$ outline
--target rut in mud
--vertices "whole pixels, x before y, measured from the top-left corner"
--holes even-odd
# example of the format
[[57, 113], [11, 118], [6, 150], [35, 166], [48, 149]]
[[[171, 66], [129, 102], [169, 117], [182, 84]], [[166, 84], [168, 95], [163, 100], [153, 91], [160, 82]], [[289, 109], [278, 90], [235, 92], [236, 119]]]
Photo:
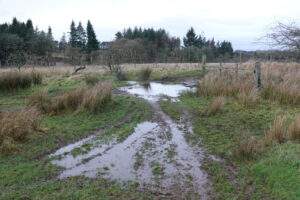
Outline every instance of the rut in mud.
[[[145, 87], [137, 84], [120, 89], [126, 92], [146, 99], [152, 106], [154, 113], [153, 120], [138, 124], [133, 133], [126, 139], [120, 143], [115, 140], [105, 142], [98, 138], [94, 135], [75, 143], [62, 148], [51, 155], [53, 163], [64, 168], [59, 177], [63, 179], [68, 177], [81, 175], [93, 178], [100, 177], [121, 181], [137, 181], [141, 186], [166, 195], [176, 193], [177, 197], [188, 195], [196, 198], [207, 199], [210, 187], [207, 175], [201, 168], [201, 164], [204, 158], [204, 152], [199, 148], [192, 148], [185, 140], [185, 134], [192, 134], [192, 127], [188, 124], [177, 124], [167, 115], [161, 109], [158, 102], [161, 94], [174, 98], [178, 97], [180, 92], [191, 89], [183, 85], [167, 85], [159, 83], [151, 83]], [[79, 154], [73, 155], [76, 149], [82, 150]]]

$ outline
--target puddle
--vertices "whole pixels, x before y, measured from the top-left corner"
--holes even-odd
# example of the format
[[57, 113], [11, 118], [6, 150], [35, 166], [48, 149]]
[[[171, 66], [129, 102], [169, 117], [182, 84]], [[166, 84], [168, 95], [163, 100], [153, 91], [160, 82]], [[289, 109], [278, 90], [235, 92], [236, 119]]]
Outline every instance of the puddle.
[[176, 98], [179, 97], [180, 93], [184, 92], [185, 91], [191, 90], [191, 88], [182, 84], [165, 84], [156, 82], [152, 82], [141, 85], [136, 83], [132, 81], [129, 82], [130, 86], [120, 88], [120, 90], [124, 91], [130, 94], [132, 94], [138, 96], [147, 100], [156, 101], [162, 96], [164, 95], [172, 98]]
[[[121, 90], [148, 100], [152, 107], [154, 112], [153, 120], [138, 124], [133, 133], [124, 141], [119, 143], [115, 140], [104, 142], [96, 136], [92, 136], [75, 143], [62, 148], [51, 155], [52, 163], [64, 168], [59, 177], [61, 179], [73, 176], [77, 176], [81, 175], [92, 178], [102, 177], [123, 182], [126, 181], [135, 181], [140, 183], [141, 187], [146, 187], [161, 192], [165, 190], [172, 193], [178, 192], [182, 195], [186, 194], [197, 193], [201, 199], [207, 199], [208, 189], [209, 185], [206, 173], [200, 169], [204, 156], [203, 150], [193, 148], [185, 141], [185, 134], [192, 134], [192, 127], [188, 123], [180, 124], [175, 123], [171, 118], [162, 111], [157, 101], [158, 101], [162, 94], [172, 98], [178, 97], [182, 91], [192, 90], [190, 88], [181, 84], [172, 85], [153, 82], [146, 86], [139, 85], [133, 82], [131, 86], [121, 88]], [[73, 154], [76, 149], [79, 153]]]

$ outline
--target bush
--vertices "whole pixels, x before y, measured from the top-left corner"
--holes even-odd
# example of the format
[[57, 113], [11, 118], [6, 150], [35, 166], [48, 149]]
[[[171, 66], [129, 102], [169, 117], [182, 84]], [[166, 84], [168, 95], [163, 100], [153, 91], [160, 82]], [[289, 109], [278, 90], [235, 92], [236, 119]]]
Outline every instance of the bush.
[[42, 80], [42, 75], [38, 73], [34, 72], [29, 73], [27, 72], [20, 72], [14, 71], [16, 72], [5, 72], [0, 74], [0, 90], [7, 91], [13, 91], [13, 90], [29, 88], [32, 84], [41, 84]]
[[17, 149], [16, 141], [17, 142], [21, 142], [25, 140], [29, 135], [34, 133], [35, 132], [39, 129], [39, 118], [40, 114], [39, 113], [36, 109], [31, 108], [29, 109], [19, 111], [9, 112], [0, 113], [0, 151], [3, 153], [9, 153]]

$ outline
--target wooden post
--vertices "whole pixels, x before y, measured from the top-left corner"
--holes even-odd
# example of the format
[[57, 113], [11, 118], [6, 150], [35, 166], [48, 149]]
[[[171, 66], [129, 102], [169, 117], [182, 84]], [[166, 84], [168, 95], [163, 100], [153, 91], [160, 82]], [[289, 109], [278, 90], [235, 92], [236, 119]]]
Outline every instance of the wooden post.
[[220, 67], [219, 65], [219, 72], [221, 76], [222, 70], [222, 62], [219, 63]]
[[202, 54], [202, 65], [205, 65], [206, 63], [206, 57], [207, 59], [206, 54]]
[[255, 80], [255, 84], [257, 89], [261, 89], [262, 88], [261, 75], [261, 64], [260, 62], [256, 62], [255, 65], [254, 74]]
[[236, 78], [238, 78], [238, 75], [239, 65], [240, 64], [236, 63], [235, 74], [236, 74]]

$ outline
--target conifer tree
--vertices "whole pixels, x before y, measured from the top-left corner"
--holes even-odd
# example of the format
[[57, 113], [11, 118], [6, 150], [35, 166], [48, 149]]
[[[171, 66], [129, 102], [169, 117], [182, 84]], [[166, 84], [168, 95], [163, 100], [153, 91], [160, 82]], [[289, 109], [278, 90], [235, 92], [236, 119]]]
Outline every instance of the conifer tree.
[[90, 52], [95, 51], [99, 49], [99, 43], [96, 37], [96, 35], [94, 31], [93, 27], [90, 21], [88, 19], [87, 28], [87, 42], [86, 49], [88, 53], [92, 53]]
[[71, 46], [72, 47], [76, 47], [77, 45], [77, 39], [78, 41], [76, 26], [75, 27], [75, 23], [76, 22], [72, 21], [70, 27], [70, 34], [69, 32], [70, 36], [69, 39], [69, 43]]
[[86, 46], [86, 33], [80, 21], [79, 23], [76, 30], [77, 36], [78, 37], [76, 43], [77, 43], [76, 46], [77, 47], [81, 49], [82, 50], [84, 50]]
[[185, 47], [197, 46], [198, 40], [198, 38], [192, 26], [188, 31], [185, 38], [184, 37], [183, 41]]

